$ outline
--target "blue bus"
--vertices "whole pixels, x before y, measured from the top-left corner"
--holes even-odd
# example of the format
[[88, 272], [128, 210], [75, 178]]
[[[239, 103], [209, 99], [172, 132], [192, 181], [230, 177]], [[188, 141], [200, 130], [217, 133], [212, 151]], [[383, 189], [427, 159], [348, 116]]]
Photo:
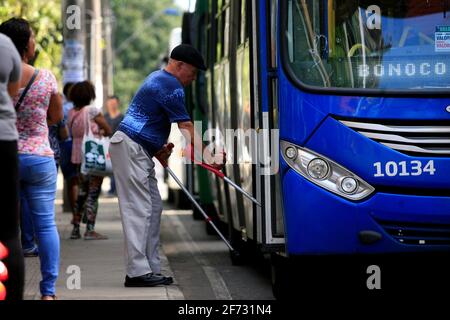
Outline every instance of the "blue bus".
[[202, 204], [216, 207], [218, 219], [227, 223], [232, 244], [244, 252], [248, 246], [264, 252], [272, 252], [274, 292], [280, 292], [288, 280], [289, 262], [296, 257], [315, 255], [337, 255], [433, 252], [449, 252], [450, 243], [450, 6], [439, 0], [278, 0], [229, 0], [207, 1], [197, 0], [197, 8], [184, 32], [191, 34], [190, 40], [207, 58], [208, 70], [194, 83], [190, 103], [192, 110], [209, 128], [256, 130], [256, 144], [248, 136], [236, 135], [232, 149], [227, 151], [236, 158], [226, 166], [225, 173], [261, 202], [261, 208], [254, 205], [214, 176], [195, 184], [198, 193], [205, 189], [212, 193]]

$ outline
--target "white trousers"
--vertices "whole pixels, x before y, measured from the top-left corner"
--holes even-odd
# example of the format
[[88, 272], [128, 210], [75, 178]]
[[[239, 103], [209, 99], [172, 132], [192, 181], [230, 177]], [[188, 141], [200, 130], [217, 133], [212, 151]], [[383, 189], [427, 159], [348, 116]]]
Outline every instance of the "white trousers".
[[123, 132], [117, 131], [111, 139], [109, 150], [112, 162], [117, 191], [125, 241], [125, 256], [126, 272], [129, 277], [137, 277], [151, 272], [160, 273], [159, 243], [160, 239], [160, 224], [162, 209], [162, 203], [155, 176], [154, 163], [147, 155], [142, 147], [131, 139]]

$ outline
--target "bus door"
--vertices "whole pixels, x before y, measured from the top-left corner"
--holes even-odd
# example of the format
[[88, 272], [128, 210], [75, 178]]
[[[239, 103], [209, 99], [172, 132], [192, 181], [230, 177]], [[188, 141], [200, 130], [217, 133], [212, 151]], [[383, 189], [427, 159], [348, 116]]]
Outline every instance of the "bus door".
[[256, 208], [256, 230], [257, 242], [262, 245], [262, 251], [284, 251], [284, 225], [282, 208], [281, 185], [279, 169], [279, 157], [278, 108], [278, 87], [277, 70], [278, 66], [277, 47], [278, 0], [268, 1], [262, 1], [252, 0], [252, 33], [251, 37], [252, 49], [251, 69], [253, 81], [252, 89], [253, 105], [253, 114], [258, 140], [253, 151], [257, 156], [257, 162], [255, 168], [255, 186], [257, 198], [263, 206]]

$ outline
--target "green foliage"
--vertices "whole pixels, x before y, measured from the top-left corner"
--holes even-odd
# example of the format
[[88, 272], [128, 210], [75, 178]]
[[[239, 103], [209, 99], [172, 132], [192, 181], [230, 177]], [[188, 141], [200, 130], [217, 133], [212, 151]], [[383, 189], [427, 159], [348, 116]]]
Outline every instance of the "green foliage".
[[[115, 16], [114, 33], [114, 47], [117, 52], [114, 59], [114, 88], [115, 94], [119, 96], [124, 107], [126, 106], [147, 75], [158, 68], [162, 56], [166, 53], [168, 46], [169, 36], [172, 29], [181, 25], [181, 16], [174, 16], [166, 15], [162, 12], [167, 8], [174, 8], [173, 0], [111, 0], [111, 6]], [[125, 42], [127, 45], [120, 45]], [[128, 40], [131, 36], [132, 40]]]
[[61, 0], [0, 0], [0, 23], [14, 17], [22, 17], [29, 21], [36, 35], [36, 58], [33, 64], [40, 68], [51, 69], [59, 81], [61, 78], [61, 70], [60, 65], [61, 61], [63, 36], [62, 35], [61, 10]]

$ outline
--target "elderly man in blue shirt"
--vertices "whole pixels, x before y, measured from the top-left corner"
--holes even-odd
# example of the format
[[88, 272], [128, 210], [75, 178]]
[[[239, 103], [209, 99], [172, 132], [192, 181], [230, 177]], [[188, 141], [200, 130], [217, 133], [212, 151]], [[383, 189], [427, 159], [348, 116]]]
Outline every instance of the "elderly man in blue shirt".
[[[148, 76], [133, 98], [126, 114], [117, 131], [111, 139], [110, 151], [113, 167], [125, 239], [126, 276], [124, 286], [129, 287], [149, 287], [157, 285], [167, 285], [173, 282], [172, 278], [161, 275], [159, 254], [160, 222], [162, 210], [162, 203], [155, 176], [154, 163], [151, 157], [155, 156], [165, 164], [170, 154], [166, 144], [169, 136], [172, 123], [177, 123], [179, 128], [189, 143], [194, 144], [194, 140], [201, 139], [194, 131], [194, 126], [185, 106], [184, 87], [192, 83], [196, 78], [198, 69], [206, 70], [202, 56], [195, 48], [189, 45], [183, 44], [174, 48], [170, 56], [169, 62], [166, 68], [152, 73]], [[220, 163], [214, 163], [215, 156], [210, 155], [205, 160], [217, 169], [221, 169], [225, 160], [224, 156], [220, 157]], [[202, 143], [201, 149], [205, 148]]]

